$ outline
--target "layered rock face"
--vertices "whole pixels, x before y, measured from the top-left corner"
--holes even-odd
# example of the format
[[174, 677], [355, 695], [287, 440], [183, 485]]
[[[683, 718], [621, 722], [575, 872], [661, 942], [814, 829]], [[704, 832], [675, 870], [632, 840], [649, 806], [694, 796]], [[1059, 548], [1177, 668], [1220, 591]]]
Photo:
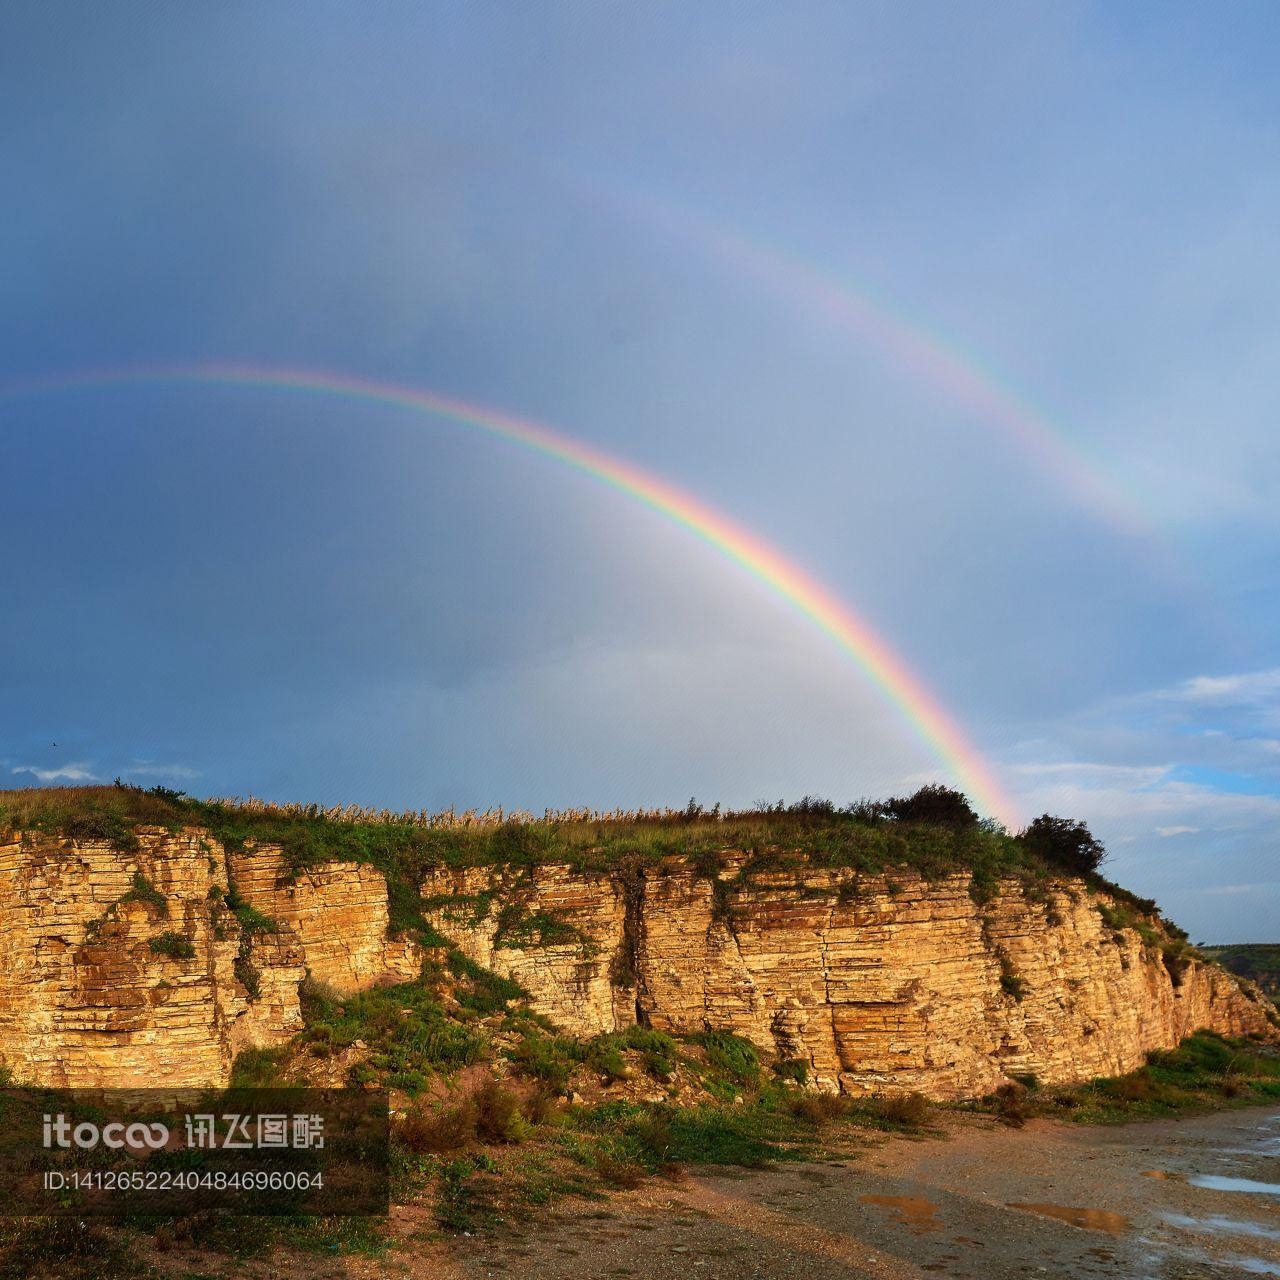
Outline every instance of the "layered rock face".
[[715, 879], [703, 876], [682, 859], [613, 878], [549, 866], [518, 873], [493, 869], [439, 870], [422, 886], [436, 925], [477, 961], [521, 982], [548, 1015], [581, 1034], [612, 1030], [636, 1020], [673, 1033], [732, 1030], [771, 1054], [802, 1059], [819, 1085], [852, 1093], [911, 1088], [942, 1098], [982, 1093], [1013, 1073], [1033, 1073], [1046, 1082], [1065, 1082], [1135, 1069], [1152, 1049], [1174, 1047], [1182, 1037], [1205, 1026], [1228, 1034], [1273, 1034], [1257, 996], [1219, 968], [1191, 960], [1175, 981], [1160, 954], [1130, 929], [1111, 930], [1098, 909], [1100, 900], [1080, 881], [1063, 880], [1036, 901], [1011, 879], [989, 903], [975, 903], [967, 874], [931, 883], [909, 873], [857, 879], [851, 872], [812, 869], [738, 876], [743, 860], [728, 859]]
[[383, 981], [406, 981], [418, 977], [423, 959], [420, 947], [408, 940], [390, 940], [387, 886], [384, 876], [370, 865], [335, 861], [291, 875], [277, 846], [263, 846], [230, 856], [231, 875], [241, 896], [256, 909], [289, 928], [300, 940], [305, 965], [310, 975], [343, 996]]
[[[386, 880], [372, 867], [332, 863], [289, 880], [278, 848], [266, 846], [229, 858], [206, 832], [142, 828], [136, 850], [120, 851], [107, 843], [29, 837], [0, 844], [0, 915], [7, 955], [0, 972], [0, 1062], [21, 1082], [70, 1087], [182, 1087], [226, 1084], [235, 1055], [243, 1049], [280, 1044], [302, 1028], [298, 985], [307, 972], [345, 994], [377, 983], [416, 977], [422, 960], [416, 944], [389, 940]], [[277, 926], [247, 934], [224, 902], [232, 880], [243, 898]]]
[[[1228, 1033], [1274, 1035], [1256, 989], [1197, 959], [1171, 967], [1134, 930], [1108, 926], [1102, 899], [1079, 881], [1063, 880], [1034, 898], [1012, 879], [987, 903], [974, 902], [967, 874], [929, 883], [906, 871], [882, 878], [813, 868], [745, 874], [744, 858], [727, 857], [710, 878], [682, 859], [616, 873], [583, 873], [564, 866], [438, 870], [422, 886], [428, 917], [474, 961], [521, 982], [540, 1009], [566, 1030], [586, 1036], [640, 1022], [677, 1033], [734, 1030], [769, 1054], [804, 1060], [821, 1086], [851, 1092], [912, 1088], [943, 1098], [984, 1092], [1010, 1074], [1032, 1072], [1049, 1083], [1123, 1072], [1202, 1026]], [[206, 831], [139, 828], [136, 850], [42, 836], [0, 838], [0, 912], [7, 954], [0, 972], [0, 1063], [25, 1083], [88, 1087], [196, 1086], [225, 1083], [237, 1051], [281, 1043], [301, 1028], [298, 985], [306, 973], [342, 993], [417, 977], [423, 956], [416, 943], [388, 938], [387, 885], [370, 866], [337, 861], [293, 875], [276, 846], [247, 847], [230, 855]], [[260, 915], [245, 928], [225, 903], [231, 885]]]
[[[142, 829], [137, 851], [123, 852], [105, 843], [17, 839], [0, 846], [0, 919], [4, 920], [5, 963], [0, 970], [0, 1059], [19, 1081], [73, 1087], [153, 1087], [224, 1083], [236, 1051], [278, 1042], [301, 1027], [296, 987], [303, 974], [301, 950], [293, 936], [270, 932], [243, 939], [237, 919], [220, 904], [228, 885], [222, 851], [201, 833]], [[258, 996], [254, 1000], [235, 974], [242, 955], [258, 975]]]

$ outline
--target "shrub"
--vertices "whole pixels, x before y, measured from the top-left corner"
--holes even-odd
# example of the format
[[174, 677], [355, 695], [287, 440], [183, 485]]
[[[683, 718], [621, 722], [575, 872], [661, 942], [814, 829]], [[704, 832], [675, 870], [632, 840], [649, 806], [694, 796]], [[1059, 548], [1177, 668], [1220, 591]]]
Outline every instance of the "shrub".
[[880, 807], [884, 815], [900, 822], [926, 824], [956, 828], [976, 826], [979, 822], [979, 816], [962, 793], [940, 784], [930, 784], [920, 788], [909, 797], [896, 797], [883, 802]]
[[108, 809], [95, 806], [84, 812], [69, 815], [61, 825], [64, 833], [73, 840], [88, 841], [107, 841], [115, 849], [126, 852], [135, 851], [141, 846], [137, 836], [127, 821], [119, 814]]
[[244, 934], [269, 933], [278, 931], [279, 925], [274, 919], [259, 911], [241, 897], [233, 882], [225, 898], [226, 905], [236, 917]]
[[1011, 1127], [1023, 1127], [1028, 1115], [1026, 1104], [1028, 1089], [1014, 1080], [998, 1087], [991, 1098], [996, 1116], [1001, 1122]]
[[161, 916], [168, 916], [168, 905], [165, 897], [147, 878], [141, 871], [137, 871], [132, 875], [131, 888], [121, 897], [120, 902], [140, 902]]
[[788, 1106], [791, 1113], [797, 1118], [816, 1125], [848, 1115], [853, 1105], [846, 1096], [822, 1092], [812, 1092], [803, 1094], [790, 1100]]
[[182, 960], [193, 959], [196, 955], [196, 948], [189, 938], [179, 932], [167, 931], [149, 939], [150, 950], [155, 954]]
[[1033, 821], [1017, 838], [1029, 850], [1049, 863], [1059, 866], [1076, 875], [1090, 875], [1098, 871], [1106, 856], [1105, 847], [1091, 833], [1083, 821], [1044, 814]]
[[674, 1074], [679, 1056], [678, 1046], [670, 1035], [634, 1023], [621, 1032], [601, 1034], [587, 1043], [585, 1050], [585, 1061], [612, 1081], [630, 1078], [632, 1071], [623, 1055], [626, 1050], [640, 1051], [645, 1072], [656, 1078], [665, 1080]]
[[522, 1113], [521, 1102], [518, 1095], [491, 1077], [472, 1095], [471, 1102], [475, 1111], [475, 1132], [479, 1139], [486, 1142], [519, 1142], [528, 1134], [527, 1124]]
[[484, 1054], [484, 1038], [448, 1017], [436, 994], [419, 981], [369, 989], [339, 1001], [319, 983], [307, 982], [301, 991], [304, 1017], [309, 1028], [305, 1038], [314, 1039], [329, 1053], [363, 1039], [370, 1047], [370, 1062], [356, 1065], [365, 1069], [357, 1083], [383, 1075], [389, 1082], [411, 1094], [419, 1092], [434, 1072], [451, 1070], [473, 1063]]
[[909, 1128], [916, 1128], [925, 1123], [932, 1113], [932, 1103], [922, 1093], [912, 1092], [877, 1096], [872, 1103], [873, 1112], [881, 1119], [889, 1123]]
[[550, 1124], [557, 1120], [560, 1114], [557, 1105], [557, 1094], [546, 1087], [535, 1087], [525, 1098], [523, 1108], [527, 1120], [534, 1125]]
[[760, 1071], [759, 1057], [755, 1046], [743, 1038], [728, 1032], [711, 1031], [695, 1035], [692, 1039], [704, 1048], [710, 1066], [741, 1085], [752, 1086], [757, 1083]]
[[247, 952], [239, 953], [233, 962], [233, 972], [236, 979], [246, 990], [251, 1000], [257, 1000], [261, 993], [261, 977], [260, 972], [252, 963]]
[[393, 1128], [393, 1136], [397, 1144], [415, 1153], [443, 1154], [464, 1149], [474, 1141], [476, 1136], [476, 1108], [470, 1098], [448, 1106], [420, 1101], [409, 1108]]
[[540, 1034], [527, 1035], [509, 1056], [522, 1074], [532, 1077], [557, 1093], [565, 1093], [574, 1066], [582, 1060], [583, 1051], [580, 1045], [566, 1038]]
[[806, 1084], [808, 1080], [808, 1064], [805, 1060], [797, 1058], [785, 1058], [778, 1061], [773, 1068], [774, 1073], [779, 1079], [790, 1080], [800, 1085]]
[[636, 1161], [605, 1153], [597, 1157], [595, 1164], [596, 1172], [605, 1183], [616, 1188], [629, 1190], [637, 1188], [643, 1181], [648, 1171]]
[[284, 1049], [250, 1048], [238, 1054], [233, 1064], [230, 1083], [232, 1088], [263, 1088], [278, 1087], [284, 1083], [282, 1065]]
[[1000, 985], [1003, 993], [1010, 996], [1015, 1000], [1020, 1002], [1024, 997], [1026, 990], [1025, 980], [1010, 971], [1003, 971], [1000, 977]]
[[1162, 961], [1169, 975], [1172, 986], [1176, 989], [1181, 987], [1191, 962], [1191, 956], [1185, 942], [1177, 940], [1163, 942], [1161, 949]]

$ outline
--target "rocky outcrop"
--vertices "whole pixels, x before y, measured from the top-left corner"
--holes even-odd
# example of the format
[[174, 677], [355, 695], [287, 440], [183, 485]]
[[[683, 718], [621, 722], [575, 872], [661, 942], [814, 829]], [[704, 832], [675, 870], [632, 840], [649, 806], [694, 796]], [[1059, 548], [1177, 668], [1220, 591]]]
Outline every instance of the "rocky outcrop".
[[[136, 851], [121, 851], [104, 842], [18, 837], [0, 845], [0, 919], [4, 920], [5, 962], [0, 971], [0, 1059], [19, 1081], [75, 1087], [150, 1087], [219, 1084], [225, 1082], [236, 1051], [280, 1042], [301, 1027], [296, 987], [303, 974], [301, 951], [292, 935], [268, 932], [245, 938], [236, 919], [222, 904], [227, 885], [222, 851], [201, 833], [142, 829]], [[259, 977], [255, 1000], [237, 974], [247, 962]]]
[[1065, 1082], [1135, 1069], [1151, 1049], [1166, 1048], [1203, 1026], [1231, 1034], [1273, 1034], [1263, 1007], [1249, 990], [1216, 966], [1192, 959], [1173, 967], [1134, 930], [1110, 928], [1098, 907], [1109, 905], [1080, 881], [1063, 880], [1034, 898], [1017, 880], [1005, 881], [990, 902], [975, 903], [967, 874], [929, 883], [908, 871], [881, 878], [815, 868], [741, 875], [745, 859], [729, 857], [710, 878], [680, 859], [619, 875], [579, 874], [568, 868], [439, 870], [421, 886], [435, 924], [475, 960], [519, 981], [545, 1013], [579, 1034], [613, 1030], [636, 1020], [679, 1034], [719, 1028], [741, 1034], [767, 1053], [804, 1060], [819, 1085], [856, 1093], [893, 1087], [947, 1098], [984, 1092], [1014, 1073], [1033, 1073], [1046, 1082]]
[[[416, 978], [422, 963], [417, 944], [388, 938], [387, 883], [376, 869], [351, 863], [329, 863], [290, 879], [278, 847], [264, 846], [231, 856], [206, 832], [140, 828], [135, 849], [121, 850], [104, 841], [73, 841], [29, 834], [0, 842], [0, 912], [7, 955], [0, 973], [0, 1062], [18, 1081], [67, 1087], [182, 1087], [226, 1084], [237, 1052], [280, 1044], [302, 1028], [298, 985], [307, 972], [344, 994], [381, 982]], [[245, 930], [226, 902], [231, 885], [272, 926]]]
[[422, 886], [427, 918], [478, 964], [518, 981], [532, 996], [537, 1008], [565, 1030], [583, 1037], [614, 1030], [637, 1020], [634, 980], [624, 967], [630, 954], [627, 886], [621, 877], [577, 872], [555, 864], [528, 869], [482, 868], [436, 873]]
[[[1267, 1005], [1250, 985], [1194, 957], [1165, 958], [1155, 922], [1130, 921], [1081, 881], [1063, 880], [1034, 893], [1011, 879], [987, 902], [975, 903], [965, 874], [930, 882], [906, 871], [876, 878], [807, 866], [768, 870], [729, 854], [712, 873], [681, 858], [602, 874], [565, 867], [438, 869], [421, 885], [429, 919], [473, 960], [517, 981], [562, 1029], [586, 1036], [640, 1022], [676, 1033], [733, 1030], [769, 1054], [803, 1060], [817, 1084], [850, 1092], [911, 1088], [942, 1098], [983, 1092], [1011, 1074], [1034, 1073], [1048, 1083], [1121, 1072], [1199, 1028], [1272, 1036]], [[103, 841], [0, 835], [0, 911], [7, 954], [0, 972], [0, 1063], [25, 1083], [87, 1087], [195, 1086], [225, 1083], [239, 1050], [282, 1043], [301, 1028], [299, 984], [306, 973], [342, 994], [418, 976], [423, 957], [418, 944], [389, 937], [388, 886], [375, 867], [337, 861], [292, 874], [278, 846], [247, 846], [230, 854], [204, 830], [139, 828], [126, 850]], [[257, 915], [227, 905], [232, 889]]]
[[390, 938], [387, 885], [383, 874], [371, 866], [352, 862], [331, 862], [292, 875], [278, 846], [263, 845], [230, 855], [231, 876], [241, 897], [256, 909], [285, 926], [298, 938], [305, 966], [310, 975], [343, 996], [383, 981], [407, 981], [419, 976], [423, 955], [415, 942]]

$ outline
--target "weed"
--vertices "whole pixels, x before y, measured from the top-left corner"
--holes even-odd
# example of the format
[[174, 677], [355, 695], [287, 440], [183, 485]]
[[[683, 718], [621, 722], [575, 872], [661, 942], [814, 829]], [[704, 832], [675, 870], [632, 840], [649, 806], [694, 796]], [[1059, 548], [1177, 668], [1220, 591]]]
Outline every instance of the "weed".
[[788, 1105], [792, 1115], [810, 1124], [816, 1125], [848, 1116], [852, 1109], [851, 1100], [843, 1095], [824, 1092], [807, 1092], [791, 1099]]
[[708, 1062], [711, 1067], [741, 1085], [751, 1087], [758, 1082], [760, 1071], [759, 1055], [754, 1045], [743, 1038], [727, 1032], [709, 1031], [693, 1036], [692, 1040], [705, 1050]]
[[872, 1100], [871, 1109], [878, 1118], [891, 1125], [914, 1130], [924, 1125], [933, 1113], [933, 1104], [922, 1094], [915, 1091], [878, 1096]]
[[778, 1059], [773, 1068], [773, 1072], [779, 1079], [792, 1081], [800, 1085], [804, 1085], [808, 1082], [809, 1070], [809, 1065], [804, 1059], [796, 1058]]
[[120, 903], [135, 902], [142, 903], [161, 917], [168, 915], [168, 905], [165, 897], [148, 879], [141, 871], [136, 871], [132, 876], [131, 887], [120, 899]]
[[178, 960], [193, 959], [196, 955], [196, 949], [190, 938], [178, 932], [167, 931], [149, 939], [150, 950], [155, 954]]

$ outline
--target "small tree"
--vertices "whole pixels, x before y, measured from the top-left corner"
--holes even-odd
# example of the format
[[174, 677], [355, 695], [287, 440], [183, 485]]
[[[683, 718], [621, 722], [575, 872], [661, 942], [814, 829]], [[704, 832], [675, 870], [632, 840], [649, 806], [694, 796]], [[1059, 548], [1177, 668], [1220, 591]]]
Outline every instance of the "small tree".
[[930, 784], [920, 788], [912, 796], [889, 799], [881, 804], [884, 814], [899, 821], [962, 828], [977, 824], [980, 818], [963, 793], [940, 784]]
[[1102, 843], [1093, 836], [1083, 821], [1043, 814], [1018, 836], [1026, 847], [1046, 860], [1079, 875], [1096, 873], [1107, 855]]

